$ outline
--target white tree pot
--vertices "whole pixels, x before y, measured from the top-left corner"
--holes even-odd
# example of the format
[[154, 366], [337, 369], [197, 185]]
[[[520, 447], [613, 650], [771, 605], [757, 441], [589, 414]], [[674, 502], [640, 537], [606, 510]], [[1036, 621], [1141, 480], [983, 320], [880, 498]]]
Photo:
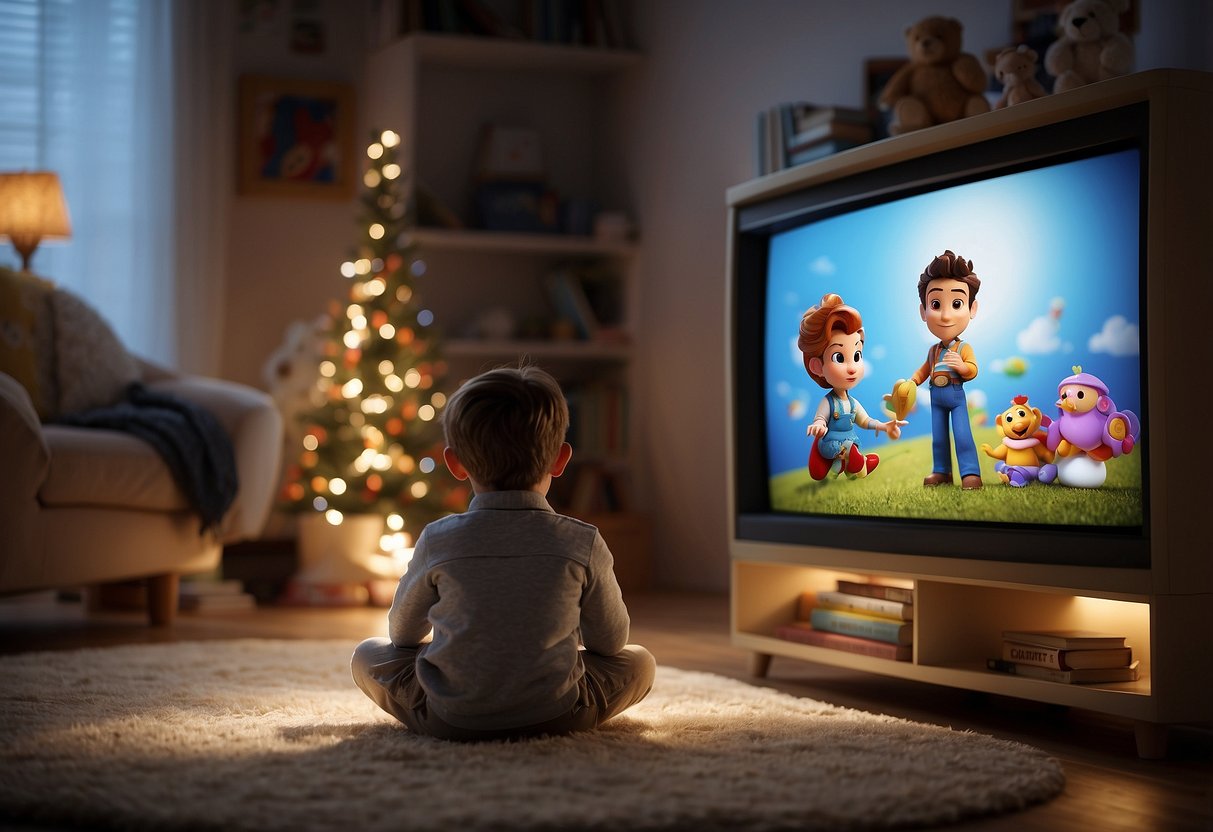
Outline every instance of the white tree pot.
[[356, 583], [400, 577], [384, 570], [392, 561], [379, 552], [379, 542], [384, 530], [384, 519], [376, 514], [346, 515], [340, 525], [335, 526], [329, 523], [321, 513], [307, 513], [298, 516], [298, 551], [301, 569], [294, 579], [306, 582], [324, 584]]

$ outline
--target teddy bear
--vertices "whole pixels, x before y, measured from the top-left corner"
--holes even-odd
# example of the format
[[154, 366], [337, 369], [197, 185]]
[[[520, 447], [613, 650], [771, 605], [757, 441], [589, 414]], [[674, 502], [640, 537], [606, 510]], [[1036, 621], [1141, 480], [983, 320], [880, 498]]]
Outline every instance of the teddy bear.
[[895, 72], [883, 89], [878, 101], [881, 109], [893, 111], [888, 132], [895, 135], [989, 111], [989, 103], [982, 94], [987, 82], [986, 74], [975, 56], [961, 51], [963, 25], [954, 18], [931, 16], [923, 19], [904, 30], [909, 61]]
[[1022, 44], [1015, 48], [1004, 48], [997, 56], [994, 63], [994, 78], [1003, 84], [1003, 91], [993, 107], [998, 109], [1042, 97], [1048, 94], [1036, 78], [1037, 52]]
[[1133, 64], [1133, 47], [1128, 37], [1119, 31], [1119, 14], [1127, 9], [1129, 0], [1074, 0], [1062, 10], [1059, 20], [1059, 39], [1050, 45], [1045, 54], [1045, 70], [1055, 79], [1053, 93], [1063, 92], [1130, 72]]

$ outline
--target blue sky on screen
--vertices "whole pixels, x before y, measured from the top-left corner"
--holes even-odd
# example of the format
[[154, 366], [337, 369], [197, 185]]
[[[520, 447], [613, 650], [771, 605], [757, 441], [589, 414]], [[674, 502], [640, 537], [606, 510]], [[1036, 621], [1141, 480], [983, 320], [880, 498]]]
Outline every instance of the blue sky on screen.
[[[993, 416], [1021, 393], [1050, 417], [1056, 413], [1057, 386], [1075, 364], [1105, 380], [1118, 407], [1141, 414], [1139, 274], [1139, 151], [1127, 150], [947, 188], [839, 215], [773, 235], [770, 248], [766, 321], [766, 406], [771, 474], [805, 465], [808, 448], [805, 429], [824, 392], [806, 373], [796, 342], [801, 315], [827, 293], [837, 293], [864, 317], [866, 376], [853, 393], [871, 415], [880, 419], [882, 398], [898, 378], [907, 378], [923, 363], [933, 339], [919, 315], [917, 278], [932, 258], [948, 248], [971, 261], [981, 281], [977, 314], [962, 338], [974, 347], [980, 374], [965, 386], [970, 402]], [[904, 437], [930, 434], [929, 393], [924, 385]], [[865, 432], [867, 450], [889, 440]]]

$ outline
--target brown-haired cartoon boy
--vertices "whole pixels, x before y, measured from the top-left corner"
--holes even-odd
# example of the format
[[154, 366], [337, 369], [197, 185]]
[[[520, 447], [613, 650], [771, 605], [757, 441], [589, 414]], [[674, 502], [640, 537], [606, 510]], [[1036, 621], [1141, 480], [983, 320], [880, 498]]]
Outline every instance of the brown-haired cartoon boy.
[[949, 250], [931, 260], [919, 279], [920, 316], [939, 343], [930, 348], [927, 359], [910, 379], [917, 386], [930, 379], [933, 444], [933, 471], [922, 483], [930, 487], [953, 483], [949, 419], [954, 439], [963, 489], [972, 490], [982, 488], [979, 461], [970, 424], [963, 384], [977, 376], [978, 368], [972, 347], [959, 338], [976, 315], [978, 307], [976, 298], [981, 281], [973, 271], [973, 264]]

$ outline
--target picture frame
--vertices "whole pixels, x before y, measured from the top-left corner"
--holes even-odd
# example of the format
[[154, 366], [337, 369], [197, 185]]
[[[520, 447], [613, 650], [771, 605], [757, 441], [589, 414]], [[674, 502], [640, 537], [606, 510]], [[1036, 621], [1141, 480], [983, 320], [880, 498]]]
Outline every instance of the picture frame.
[[239, 80], [239, 170], [237, 193], [245, 195], [347, 199], [354, 197], [357, 174], [353, 135], [356, 123], [354, 90], [351, 84], [332, 81], [315, 81], [246, 74]]

